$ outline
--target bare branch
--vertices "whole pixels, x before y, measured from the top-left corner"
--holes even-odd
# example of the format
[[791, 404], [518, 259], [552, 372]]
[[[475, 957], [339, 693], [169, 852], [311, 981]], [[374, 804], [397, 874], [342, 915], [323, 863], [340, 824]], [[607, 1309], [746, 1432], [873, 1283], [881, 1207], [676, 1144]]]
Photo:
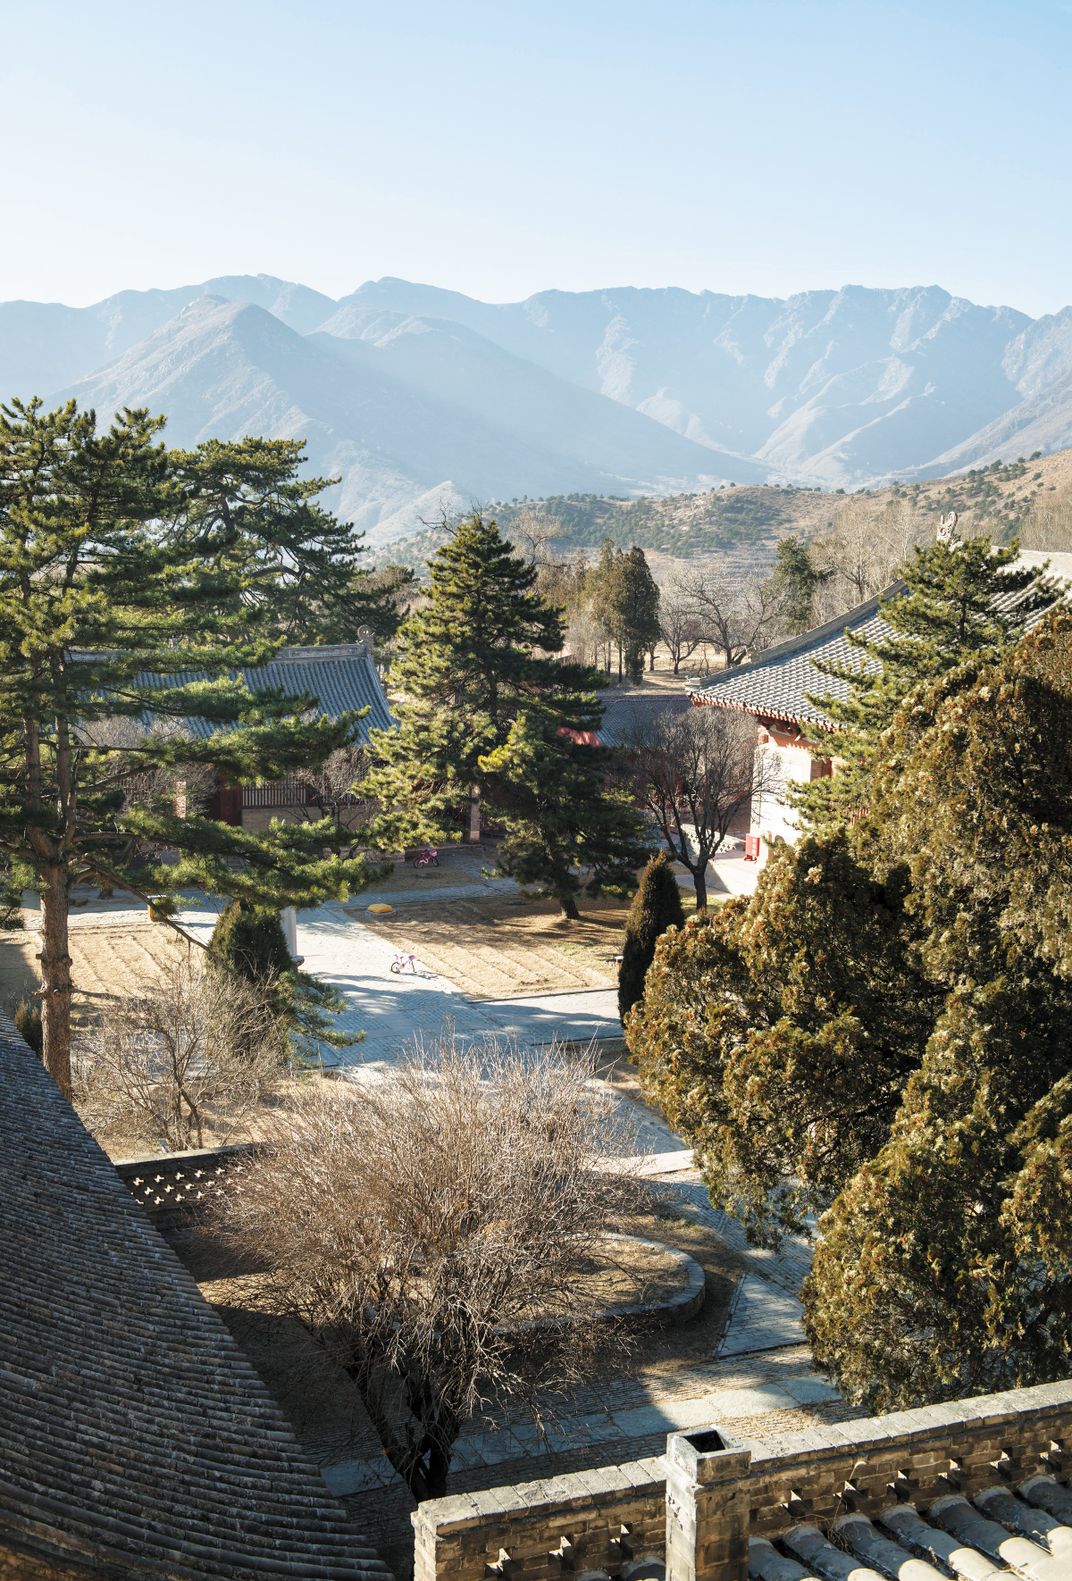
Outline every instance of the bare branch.
[[592, 1079], [592, 1064], [555, 1050], [525, 1055], [497, 1044], [464, 1048], [446, 1041], [371, 1085], [311, 1095], [276, 1124], [269, 1144], [229, 1203], [230, 1233], [268, 1272], [261, 1299], [272, 1310], [297, 1317], [358, 1382], [387, 1454], [417, 1497], [436, 1496], [444, 1487], [453, 1446], [464, 1420], [519, 1397], [538, 1411], [538, 1392], [568, 1387], [580, 1372], [595, 1323], [578, 1273], [597, 1246], [612, 1211], [641, 1188], [619, 1171], [596, 1168], [600, 1155], [636, 1150], [631, 1139], [618, 1137], [611, 1101]]

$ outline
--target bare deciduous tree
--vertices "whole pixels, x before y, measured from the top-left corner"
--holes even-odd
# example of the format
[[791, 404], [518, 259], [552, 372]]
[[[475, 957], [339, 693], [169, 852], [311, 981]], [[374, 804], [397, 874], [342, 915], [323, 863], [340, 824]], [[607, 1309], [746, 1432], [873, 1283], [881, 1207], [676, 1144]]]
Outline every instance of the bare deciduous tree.
[[[76, 734], [79, 746], [106, 756], [111, 770], [98, 769], [95, 782], [96, 788], [112, 791], [121, 796], [123, 807], [149, 807], [168, 802], [183, 816], [203, 813], [215, 786], [216, 772], [207, 762], [156, 761], [146, 768], [143, 750], [147, 743], [180, 747], [182, 742], [193, 738], [185, 721], [156, 717], [146, 725], [129, 717], [117, 716], [98, 719], [80, 726]], [[156, 854], [152, 847], [129, 837], [116, 838], [117, 859], [126, 864]], [[103, 887], [110, 888], [111, 874], [90, 870], [76, 874], [75, 883], [95, 875]]]
[[598, 1246], [610, 1215], [641, 1186], [618, 1170], [595, 1167], [600, 1155], [634, 1152], [635, 1142], [616, 1138], [611, 1102], [591, 1080], [591, 1063], [554, 1051], [526, 1055], [495, 1044], [465, 1049], [447, 1041], [393, 1071], [390, 1079], [354, 1090], [312, 1094], [276, 1126], [271, 1140], [229, 1203], [229, 1234], [267, 1270], [260, 1300], [270, 1310], [297, 1317], [358, 1383], [388, 1457], [418, 1500], [443, 1494], [460, 1427], [474, 1414], [491, 1421], [497, 1405], [521, 1399], [538, 1417], [542, 1391], [568, 1389], [582, 1367], [599, 1326], [578, 1274]]
[[631, 756], [639, 797], [654, 817], [671, 856], [683, 864], [694, 877], [697, 909], [707, 906], [706, 867], [754, 796], [762, 792], [763, 759], [755, 756], [755, 725], [751, 719], [712, 707], [698, 707], [676, 715], [661, 714], [636, 733]]
[[355, 743], [331, 753], [319, 769], [299, 770], [295, 777], [309, 799], [303, 811], [312, 822], [327, 815], [342, 829], [366, 822], [371, 810], [371, 804], [355, 797], [355, 788], [364, 778], [368, 769], [368, 750], [360, 743]]
[[273, 1009], [269, 993], [230, 974], [206, 970], [198, 963], [183, 959], [156, 986], [107, 1006], [75, 1043], [73, 1065], [74, 1102], [85, 1123], [97, 1136], [124, 1136], [152, 1143], [169, 1152], [203, 1145], [208, 1125], [220, 1140], [239, 1131], [256, 1105], [279, 1085], [286, 1058], [287, 1038]]
[[725, 667], [732, 667], [765, 649], [775, 636], [782, 613], [781, 600], [768, 580], [756, 581], [732, 580], [720, 574], [698, 569], [688, 573], [683, 584], [702, 631], [703, 639], [720, 651]]
[[892, 499], [880, 510], [869, 496], [849, 497], [839, 509], [828, 532], [815, 538], [809, 553], [818, 570], [831, 572], [819, 594], [818, 619], [831, 618], [875, 595], [895, 580], [914, 545], [927, 541], [934, 535], [934, 515], [918, 512], [909, 499]]
[[667, 580], [661, 588], [660, 613], [661, 636], [669, 651], [674, 675], [679, 674], [681, 665], [693, 655], [703, 642], [704, 626], [687, 582], [679, 574]]
[[535, 505], [526, 505], [513, 517], [508, 535], [516, 551], [524, 557], [530, 565], [538, 569], [555, 564], [554, 544], [563, 537], [565, 530], [564, 524], [557, 518], [546, 514]]

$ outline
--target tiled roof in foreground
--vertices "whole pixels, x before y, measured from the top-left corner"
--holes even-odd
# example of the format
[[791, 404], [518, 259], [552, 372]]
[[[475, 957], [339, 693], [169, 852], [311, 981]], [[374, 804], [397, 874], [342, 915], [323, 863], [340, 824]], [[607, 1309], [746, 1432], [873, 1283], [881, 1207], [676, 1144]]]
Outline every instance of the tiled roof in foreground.
[[[363, 643], [285, 648], [265, 664], [236, 671], [253, 694], [278, 690], [289, 696], [312, 695], [318, 699], [320, 715], [334, 719], [347, 712], [369, 709], [358, 725], [359, 737], [365, 741], [371, 728], [391, 728], [392, 721], [386, 698], [370, 649]], [[137, 677], [138, 685], [152, 690], [182, 686], [209, 679], [204, 673], [193, 671], [167, 674], [143, 673]], [[196, 716], [183, 722], [194, 736], [206, 738], [220, 727]]]
[[[747, 663], [725, 671], [704, 686], [691, 689], [688, 694], [695, 704], [714, 706], [826, 731], [833, 725], [816, 700], [828, 697], [844, 700], [850, 690], [847, 681], [824, 673], [818, 666], [822, 663], [854, 669], [861, 666], [875, 668], [849, 637], [875, 642], [884, 640], [892, 630], [879, 609], [882, 602], [898, 595], [905, 585], [897, 581], [872, 598], [824, 624], [779, 643]], [[1048, 563], [1053, 580], [1072, 584], [1072, 553], [1022, 551], [1016, 565], [1036, 568]], [[998, 603], [1012, 605], [1016, 596], [1004, 593]]]
[[391, 1574], [333, 1502], [262, 1381], [42, 1067], [8, 1023], [0, 1022], [0, 1569], [4, 1576], [71, 1575], [213, 1581], [289, 1576], [308, 1581], [371, 1581]]
[[891, 629], [879, 610], [880, 600], [898, 592], [903, 585], [899, 583], [835, 619], [774, 646], [750, 662], [728, 669], [701, 688], [692, 689], [689, 694], [694, 703], [715, 706], [796, 724], [809, 724], [823, 730], [832, 728], [830, 719], [811, 699], [824, 696], [847, 697], [849, 690], [848, 682], [826, 675], [817, 667], [818, 661], [857, 668], [866, 658], [851, 641], [849, 633], [868, 641], [883, 641]]
[[826, 1532], [810, 1522], [792, 1526], [776, 1541], [751, 1538], [748, 1565], [751, 1581], [846, 1581], [853, 1577], [866, 1581], [871, 1573], [920, 1581], [939, 1581], [951, 1575], [975, 1581], [1010, 1581], [1013, 1574], [1031, 1581], [1069, 1581], [1072, 1576], [1072, 1492], [1053, 1476], [1039, 1475], [1016, 1487], [993, 1485], [969, 1499], [953, 1492], [921, 1510], [911, 1503], [893, 1504], [872, 1520], [861, 1514], [847, 1514], [833, 1521]]

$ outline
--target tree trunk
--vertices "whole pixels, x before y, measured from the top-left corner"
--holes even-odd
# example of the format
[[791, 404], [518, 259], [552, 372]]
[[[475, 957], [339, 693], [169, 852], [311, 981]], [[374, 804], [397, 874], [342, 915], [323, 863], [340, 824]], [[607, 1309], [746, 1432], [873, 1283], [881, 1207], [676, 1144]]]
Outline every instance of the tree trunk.
[[697, 911], [707, 909], [706, 863], [698, 871], [694, 871], [695, 902]]
[[68, 924], [69, 908], [65, 872], [59, 863], [48, 865], [46, 883], [41, 896], [42, 916], [42, 948], [40, 955], [43, 988], [42, 1013], [44, 1063], [65, 1097], [71, 1098], [70, 1018], [71, 1014], [71, 983]]
[[563, 918], [570, 921], [579, 920], [580, 914], [575, 897], [571, 892], [560, 892], [558, 898]]
[[446, 1494], [451, 1460], [451, 1451], [437, 1444], [429, 1448], [423, 1470], [415, 1478], [411, 1490], [419, 1502], [429, 1499], [440, 1498]]

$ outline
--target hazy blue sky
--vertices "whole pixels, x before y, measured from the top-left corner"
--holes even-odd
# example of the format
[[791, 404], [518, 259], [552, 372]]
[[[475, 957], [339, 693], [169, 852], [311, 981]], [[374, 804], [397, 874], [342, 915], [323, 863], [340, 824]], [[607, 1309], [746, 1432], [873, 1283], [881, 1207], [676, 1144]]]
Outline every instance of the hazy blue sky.
[[659, 284], [779, 295], [818, 286], [938, 283], [981, 302], [1005, 302], [1039, 314], [1072, 301], [1072, 5], [1052, 0], [586, 0], [184, 0], [0, 2], [0, 95], [6, 128], [0, 294], [87, 303], [120, 288], [175, 285], [225, 272], [271, 272], [340, 295], [367, 278], [400, 274], [502, 301], [540, 289]]

